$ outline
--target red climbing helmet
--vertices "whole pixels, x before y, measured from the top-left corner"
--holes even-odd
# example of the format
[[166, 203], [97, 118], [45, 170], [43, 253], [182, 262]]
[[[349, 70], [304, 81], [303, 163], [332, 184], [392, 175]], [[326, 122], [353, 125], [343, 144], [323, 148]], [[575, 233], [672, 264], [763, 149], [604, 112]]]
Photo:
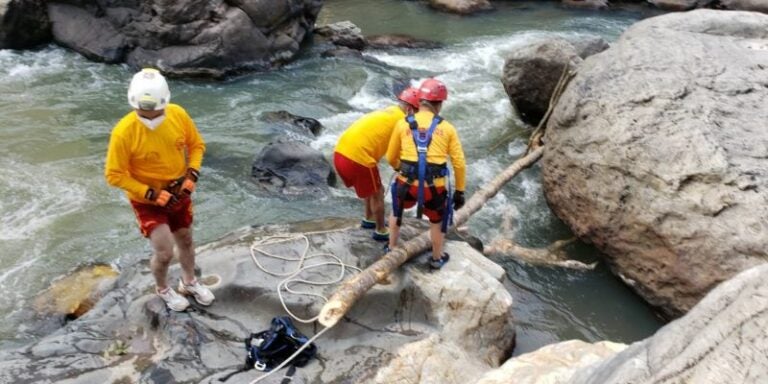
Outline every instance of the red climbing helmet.
[[419, 91], [420, 95], [420, 99], [431, 101], [443, 101], [447, 99], [448, 92], [445, 84], [438, 80], [433, 78], [429, 78], [424, 81], [420, 86]]
[[399, 95], [398, 99], [410, 105], [415, 108], [419, 109], [419, 101], [420, 99], [419, 94], [420, 94], [418, 89], [411, 87], [404, 89]]

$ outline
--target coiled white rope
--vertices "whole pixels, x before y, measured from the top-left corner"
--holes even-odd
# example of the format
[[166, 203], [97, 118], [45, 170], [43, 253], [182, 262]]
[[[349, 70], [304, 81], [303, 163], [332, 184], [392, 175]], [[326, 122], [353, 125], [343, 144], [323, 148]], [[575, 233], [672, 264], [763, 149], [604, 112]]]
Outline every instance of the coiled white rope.
[[[291, 284], [301, 284], [317, 286], [322, 286], [336, 284], [342, 281], [348, 270], [361, 271], [358, 267], [346, 264], [336, 255], [329, 253], [319, 253], [309, 254], [310, 244], [309, 235], [325, 234], [344, 231], [351, 228], [343, 228], [334, 230], [311, 232], [299, 234], [276, 235], [253, 241], [250, 249], [251, 257], [259, 269], [270, 275], [285, 278], [278, 283], [277, 291], [282, 307], [294, 319], [302, 323], [312, 323], [318, 319], [320, 315], [307, 319], [301, 318], [288, 309], [283, 296], [283, 290], [291, 294], [304, 295], [320, 298], [324, 303], [329, 300], [324, 295], [309, 291], [302, 291], [291, 288]], [[303, 279], [298, 276], [303, 272], [309, 270], [329, 266], [339, 266], [339, 274], [335, 279], [320, 281]], [[304, 248], [299, 257], [288, 257], [272, 253], [265, 250], [266, 247], [296, 241], [304, 241]], [[283, 273], [268, 270], [259, 260], [257, 254], [287, 262], [297, 262], [295, 270]], [[249, 384], [255, 384], [281, 369], [289, 363], [314, 341], [332, 327], [326, 327], [311, 338], [287, 359], [271, 371], [253, 380]], [[334, 260], [305, 266], [305, 261], [319, 257], [325, 257]]]

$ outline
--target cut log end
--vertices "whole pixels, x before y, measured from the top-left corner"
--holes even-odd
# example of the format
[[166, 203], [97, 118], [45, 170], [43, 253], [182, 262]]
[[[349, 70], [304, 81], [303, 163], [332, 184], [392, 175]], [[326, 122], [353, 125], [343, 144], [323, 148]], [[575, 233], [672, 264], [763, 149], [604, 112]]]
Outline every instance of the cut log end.
[[334, 302], [329, 302], [324, 305], [320, 313], [318, 320], [322, 325], [328, 328], [332, 327], [343, 317], [347, 310], [346, 305], [338, 301]]

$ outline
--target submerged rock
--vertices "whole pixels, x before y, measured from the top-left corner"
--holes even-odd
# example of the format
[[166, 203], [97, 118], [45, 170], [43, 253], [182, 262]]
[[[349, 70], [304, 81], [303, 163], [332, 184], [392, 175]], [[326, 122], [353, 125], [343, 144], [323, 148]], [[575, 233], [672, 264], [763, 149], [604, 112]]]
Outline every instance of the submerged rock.
[[416, 38], [412, 36], [404, 34], [387, 34], [385, 35], [373, 35], [367, 37], [368, 45], [371, 48], [381, 49], [398, 48], [421, 49], [432, 49], [441, 48], [443, 44], [433, 41]]
[[296, 132], [297, 134], [309, 137], [318, 137], [322, 131], [323, 127], [321, 123], [317, 119], [295, 115], [287, 111], [282, 110], [280, 111], [270, 111], [262, 113], [259, 117], [261, 121], [276, 125], [278, 130], [290, 130]]
[[[241, 367], [245, 356], [243, 339], [253, 332], [267, 329], [272, 316], [286, 315], [276, 291], [277, 284], [298, 267], [298, 263], [267, 257], [260, 251], [298, 259], [308, 251], [305, 266], [333, 260], [318, 253], [331, 253], [347, 264], [363, 268], [381, 256], [380, 244], [370, 239], [370, 231], [359, 229], [357, 221], [328, 219], [287, 226], [271, 226], [242, 229], [198, 249], [198, 263], [205, 276], [216, 275], [220, 282], [212, 288], [217, 298], [211, 307], [192, 306], [186, 313], [170, 312], [153, 293], [153, 279], [145, 265], [124, 268], [115, 286], [89, 313], [51, 335], [21, 349], [0, 351], [0, 382], [18, 383], [51, 382], [66, 378], [67, 383], [121, 382], [164, 383], [177, 382], [218, 383], [219, 378]], [[500, 281], [505, 275], [503, 270], [463, 243], [447, 242], [447, 250], [453, 257], [440, 272], [429, 272], [422, 257], [415, 259], [398, 270], [385, 282], [376, 286], [356, 304], [342, 321], [315, 341], [319, 351], [316, 359], [297, 371], [293, 383], [331, 383], [392, 382], [395, 375], [413, 383], [437, 382], [432, 377], [465, 377], [468, 372], [481, 373], [494, 366], [511, 350], [514, 333], [510, 311], [513, 300]], [[297, 316], [308, 318], [319, 312], [323, 302], [309, 296], [300, 296], [283, 292], [287, 308]], [[299, 277], [316, 281], [333, 281], [341, 271], [330, 265], [303, 271]], [[307, 285], [295, 283], [294, 288], [327, 296], [336, 288], [332, 285]], [[232, 377], [227, 384], [247, 384], [264, 373], [252, 370]], [[320, 331], [317, 325], [297, 323], [298, 328], [309, 337]], [[264, 245], [273, 235], [292, 235], [291, 239], [278, 244]], [[265, 268], [283, 276], [271, 275], [258, 268], [252, 256]], [[172, 266], [169, 280], [178, 279], [179, 267]], [[403, 234], [409, 238], [418, 232], [405, 225]], [[445, 357], [467, 357], [459, 364]], [[279, 382], [283, 372], [278, 372], [270, 382]], [[434, 347], [429, 350], [419, 349], [422, 342]], [[427, 360], [430, 364], [414, 364], [418, 360]]]
[[653, 305], [671, 316], [680, 316], [694, 306], [711, 288], [742, 270], [768, 261], [768, 214], [768, 130], [764, 129], [768, 114], [765, 102], [768, 97], [768, 15], [747, 12], [700, 10], [654, 17], [635, 24], [609, 49], [584, 61], [554, 110], [547, 127], [542, 168], [543, 187], [550, 207], [579, 237], [595, 244], [606, 255], [613, 270]]

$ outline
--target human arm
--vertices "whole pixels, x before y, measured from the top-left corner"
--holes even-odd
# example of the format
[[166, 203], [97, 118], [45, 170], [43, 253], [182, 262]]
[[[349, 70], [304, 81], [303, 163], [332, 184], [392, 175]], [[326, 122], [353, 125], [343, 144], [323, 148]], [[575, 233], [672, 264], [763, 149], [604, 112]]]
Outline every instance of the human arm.
[[455, 190], [463, 193], [465, 189], [466, 177], [466, 166], [464, 154], [462, 146], [457, 133], [455, 129], [451, 129], [449, 135], [449, 143], [448, 147], [450, 160], [454, 170], [455, 184]]
[[401, 134], [401, 129], [400, 125], [396, 125], [390, 137], [389, 144], [387, 149], [386, 156], [388, 163], [396, 170], [398, 170], [400, 166]]
[[130, 157], [131, 159], [130, 145], [126, 139], [120, 135], [113, 134], [110, 139], [105, 165], [105, 177], [108, 184], [122, 189], [136, 196], [146, 196], [150, 187], [147, 185], [133, 178], [130, 171]]

